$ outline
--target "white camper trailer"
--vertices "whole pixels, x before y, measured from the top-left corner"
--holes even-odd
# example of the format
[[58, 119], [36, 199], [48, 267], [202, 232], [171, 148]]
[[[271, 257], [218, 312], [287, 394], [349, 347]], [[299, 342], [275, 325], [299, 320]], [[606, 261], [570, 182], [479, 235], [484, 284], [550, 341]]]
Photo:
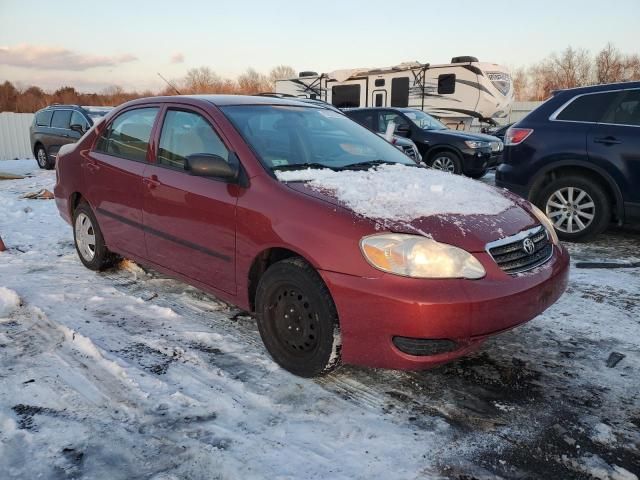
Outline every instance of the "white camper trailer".
[[366, 107], [408, 107], [420, 109], [438, 118], [451, 128], [468, 130], [474, 120], [493, 124], [509, 115], [514, 96], [511, 76], [506, 68], [495, 64], [479, 62], [475, 57], [455, 57], [450, 64], [435, 65], [415, 63], [404, 63], [390, 68], [340, 70], [329, 73], [301, 72], [298, 78], [276, 81], [276, 93], [322, 100], [341, 108]]

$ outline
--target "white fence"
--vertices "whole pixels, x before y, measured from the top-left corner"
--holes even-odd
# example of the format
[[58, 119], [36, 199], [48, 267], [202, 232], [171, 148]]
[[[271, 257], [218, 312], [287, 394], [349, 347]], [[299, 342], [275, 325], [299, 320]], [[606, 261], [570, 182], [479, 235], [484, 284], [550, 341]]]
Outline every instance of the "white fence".
[[0, 160], [7, 160], [33, 157], [30, 144], [29, 128], [33, 120], [34, 114], [30, 113], [22, 113], [0, 112]]

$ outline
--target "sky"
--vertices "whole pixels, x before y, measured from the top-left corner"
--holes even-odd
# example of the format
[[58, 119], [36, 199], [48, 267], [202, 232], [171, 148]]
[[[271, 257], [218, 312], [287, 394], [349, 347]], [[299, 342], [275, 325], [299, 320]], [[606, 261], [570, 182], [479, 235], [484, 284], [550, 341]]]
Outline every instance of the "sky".
[[409, 61], [448, 63], [453, 56], [472, 55], [484, 61], [515, 67], [530, 65], [570, 45], [597, 52], [609, 41], [624, 53], [640, 53], [640, 0], [614, 0], [605, 4], [600, 0], [568, 0], [516, 2], [417, 0], [410, 2], [371, 0], [325, 0], [321, 2], [238, 0], [217, 1], [111, 0], [104, 2], [65, 0], [0, 0], [0, 81], [9, 80], [24, 86], [35, 84], [50, 90], [67, 84], [83, 91], [98, 91], [116, 84], [127, 89], [161, 89], [164, 85], [157, 72], [170, 79], [180, 79], [192, 67], [208, 66], [223, 77], [233, 78], [250, 67], [266, 73], [275, 65], [291, 65], [296, 71], [307, 70], [325, 72], [345, 68], [390, 66]]

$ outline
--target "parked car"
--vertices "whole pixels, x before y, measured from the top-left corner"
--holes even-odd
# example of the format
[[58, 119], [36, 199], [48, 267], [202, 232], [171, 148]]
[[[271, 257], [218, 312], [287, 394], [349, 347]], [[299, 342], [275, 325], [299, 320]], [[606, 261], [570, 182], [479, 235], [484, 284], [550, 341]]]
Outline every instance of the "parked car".
[[424, 162], [433, 168], [457, 174], [464, 174], [473, 178], [480, 178], [485, 175], [487, 170], [497, 164], [498, 156], [502, 151], [502, 141], [492, 136], [448, 129], [445, 125], [423, 111], [409, 108], [395, 108], [377, 107], [372, 108], [344, 109], [345, 113], [355, 121], [376, 132], [385, 133], [388, 123], [393, 122], [396, 126], [396, 134], [409, 138], [416, 144]]
[[119, 254], [162, 271], [256, 314], [259, 330], [267, 349], [278, 364], [299, 376], [316, 376], [330, 371], [341, 362], [385, 368], [420, 369], [451, 360], [474, 350], [490, 336], [532, 319], [557, 300], [567, 286], [569, 253], [558, 243], [548, 219], [528, 202], [491, 186], [419, 166], [377, 135], [336, 112], [297, 101], [266, 97], [204, 95], [145, 98], [122, 104], [77, 143], [63, 146], [58, 154], [55, 196], [60, 215], [73, 226], [75, 245], [81, 262], [89, 269], [100, 270], [113, 264]]
[[505, 125], [489, 129], [486, 133], [492, 136], [494, 136], [498, 138], [504, 143], [504, 141], [505, 135], [508, 130], [514, 123], [510, 123]]
[[61, 146], [70, 143], [76, 142], [95, 122], [103, 117], [110, 111], [112, 107], [99, 107], [55, 104], [40, 110], [35, 114], [30, 130], [30, 138], [33, 152], [39, 167], [45, 169], [52, 169], [55, 164], [55, 158]]
[[[397, 135], [393, 135], [390, 142], [400, 150], [418, 163], [422, 162], [422, 158], [418, 149], [414, 142], [408, 138]], [[326, 108], [341, 114], [345, 114], [344, 112], [333, 105], [322, 100], [303, 97], [297, 97], [288, 94], [266, 93], [262, 93], [258, 96], [265, 96], [277, 98], [282, 98], [294, 100]], [[386, 139], [384, 133], [379, 133], [379, 135]]]
[[503, 163], [496, 172], [496, 183], [529, 199], [541, 208], [553, 222], [560, 238], [569, 241], [588, 241], [602, 231], [613, 221], [619, 224], [640, 221], [640, 82], [629, 82], [556, 91], [551, 98], [507, 131]]

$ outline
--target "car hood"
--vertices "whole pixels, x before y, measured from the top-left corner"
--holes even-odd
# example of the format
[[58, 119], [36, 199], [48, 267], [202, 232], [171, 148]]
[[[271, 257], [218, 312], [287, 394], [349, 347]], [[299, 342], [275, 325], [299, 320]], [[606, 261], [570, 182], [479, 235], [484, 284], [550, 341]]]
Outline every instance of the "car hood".
[[[539, 222], [529, 210], [528, 202], [517, 196], [507, 192], [500, 192], [512, 201], [512, 206], [496, 215], [475, 215], [441, 214], [425, 216], [408, 221], [392, 221], [384, 219], [368, 218], [372, 223], [372, 233], [388, 231], [426, 236], [435, 240], [462, 248], [470, 252], [482, 252], [486, 250], [486, 244], [492, 241], [513, 235], [519, 232], [537, 226]], [[302, 194], [313, 197], [345, 210], [356, 217], [358, 215], [329, 191], [311, 188], [306, 182], [286, 182], [288, 187]]]
[[430, 135], [437, 135], [448, 138], [453, 138], [458, 139], [464, 141], [481, 141], [490, 142], [501, 141], [497, 137], [485, 134], [454, 130], [450, 129], [444, 130], [423, 130]]

